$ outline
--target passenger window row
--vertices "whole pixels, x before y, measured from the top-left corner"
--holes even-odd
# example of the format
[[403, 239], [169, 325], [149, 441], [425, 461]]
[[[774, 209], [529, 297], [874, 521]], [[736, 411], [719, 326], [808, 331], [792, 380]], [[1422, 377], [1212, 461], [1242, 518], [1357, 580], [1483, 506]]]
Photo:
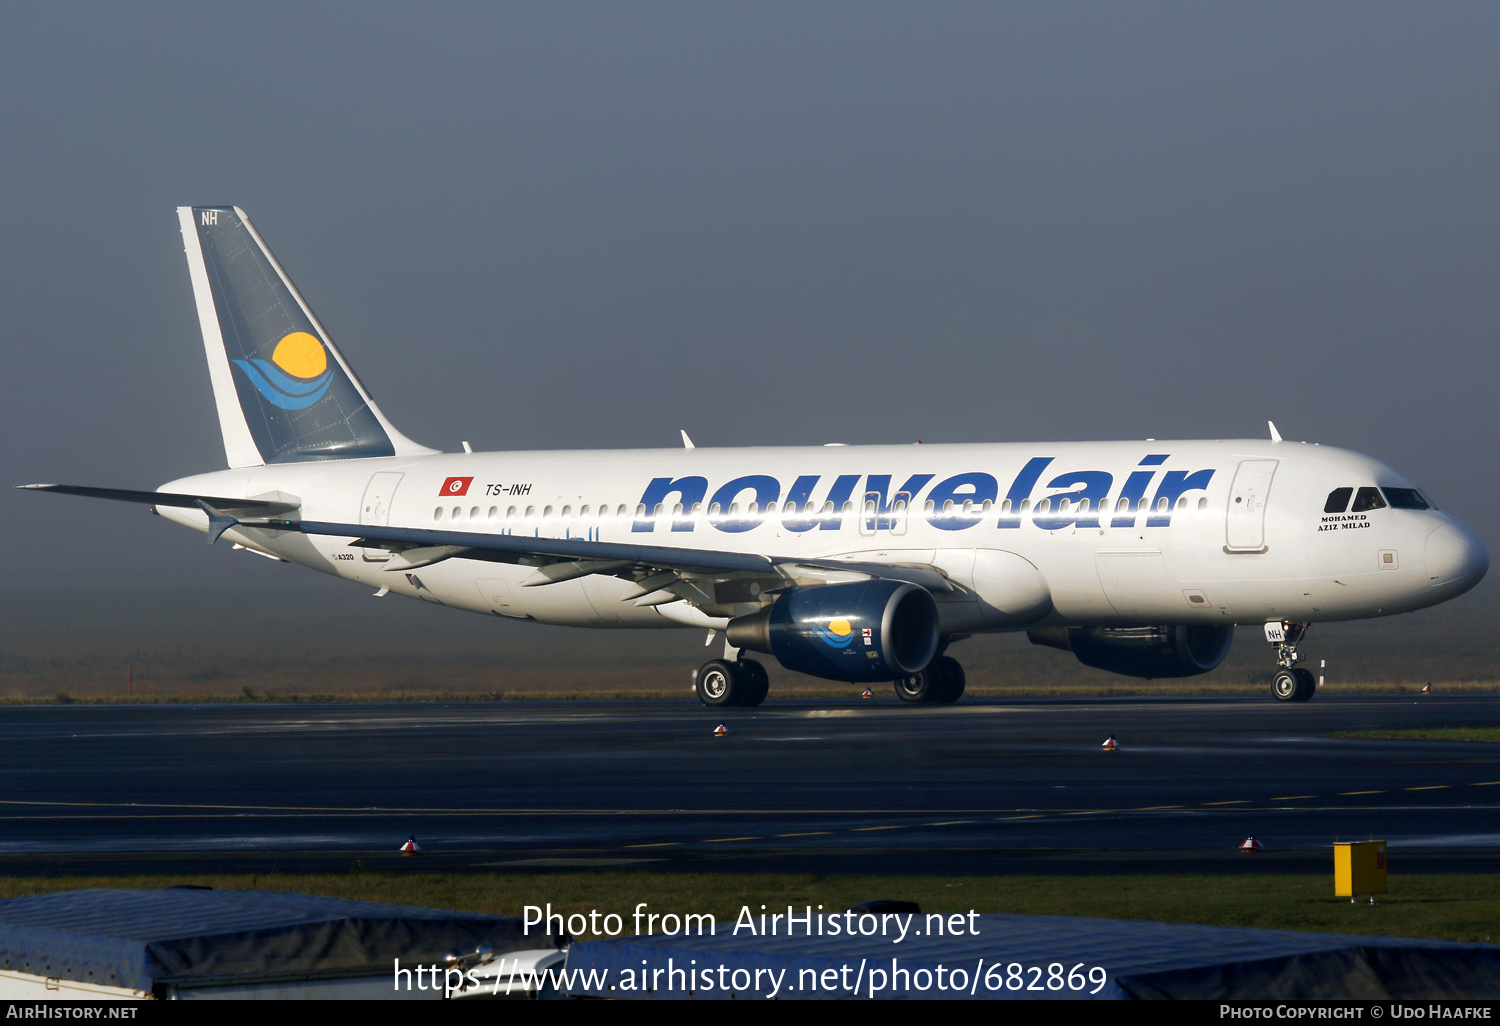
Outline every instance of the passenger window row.
[[[523, 513], [518, 506], [509, 506], [502, 515], [499, 506], [490, 506], [485, 513], [477, 505], [466, 511], [461, 507], [455, 506], [449, 510], [443, 507], [436, 508], [433, 513], [433, 521], [451, 520], [456, 521], [499, 520], [514, 521], [519, 519], [528, 520], [538, 519], [537, 507], [526, 506]], [[591, 505], [584, 505], [578, 511], [578, 518], [596, 518], [601, 521], [615, 517], [624, 518], [627, 514], [627, 507], [621, 504], [613, 513], [608, 505], [599, 506], [596, 514]], [[557, 515], [555, 507], [548, 505], [542, 511], [539, 519], [552, 519]], [[561, 518], [572, 519], [574, 512], [572, 505], [564, 505], [560, 514]], [[639, 516], [643, 507], [637, 507]]]
[[[433, 521], [498, 521], [572, 519], [575, 511], [571, 505], [562, 506], [560, 514], [554, 506], [547, 505], [538, 513], [537, 506], [509, 506], [502, 514], [499, 506], [490, 506], [486, 512], [476, 505], [466, 510], [460, 506], [434, 508]], [[1153, 504], [1146, 497], [1135, 501], [1122, 497], [1114, 505], [1114, 512], [1167, 512], [1169, 499], [1162, 497]], [[987, 499], [977, 506], [969, 499], [958, 506], [951, 500], [946, 500], [941, 511], [945, 515], [988, 514], [997, 508], [995, 503]], [[600, 521], [627, 517], [630, 510], [621, 504], [612, 511], [610, 505], [600, 505], [595, 512], [592, 506], [584, 505], [577, 510], [579, 519], [595, 518]], [[834, 504], [830, 501], [815, 509], [816, 504], [789, 502], [781, 505], [782, 514], [834, 515]], [[898, 500], [882, 513], [871, 500], [864, 503], [864, 514], [902, 517], [907, 511], [907, 502]], [[1063, 497], [1056, 505], [1059, 512], [1089, 513], [1093, 502], [1086, 498], [1075, 504]], [[1208, 509], [1208, 497], [1199, 497], [1195, 502], [1184, 496], [1177, 499], [1175, 508], [1180, 511]], [[727, 510], [714, 503], [709, 506], [708, 517], [741, 516], [740, 503], [731, 503]], [[751, 515], [778, 513], [778, 503], [770, 502], [762, 510], [757, 502], [751, 502], [744, 511]], [[1043, 498], [1034, 505], [1036, 514], [1046, 514], [1052, 511], [1052, 498]], [[696, 518], [703, 514], [703, 503], [695, 503], [685, 514]], [[1011, 500], [1005, 499], [997, 505], [1002, 515], [1013, 513]], [[1030, 499], [1020, 502], [1018, 512], [1024, 515], [1033, 511]], [[922, 511], [929, 516], [938, 512], [933, 501], [927, 500]], [[840, 510], [842, 514], [854, 514], [855, 502], [846, 501]], [[670, 515], [682, 517], [685, 511], [680, 503], [671, 506]], [[650, 515], [658, 517], [668, 512], [664, 504], [657, 504]], [[636, 505], [634, 518], [648, 516], [645, 505]], [[1099, 502], [1097, 511], [1103, 513], [1111, 507], [1106, 497]], [[1344, 499], [1347, 504], [1349, 489], [1341, 489]]]
[[[1328, 495], [1323, 512], [1330, 514], [1362, 513], [1387, 507], [1398, 509], [1423, 510], [1433, 507], [1417, 489], [1405, 488], [1364, 486], [1357, 489], [1350, 487], [1336, 488]], [[1353, 500], [1352, 508], [1350, 502], [1352, 496]]]

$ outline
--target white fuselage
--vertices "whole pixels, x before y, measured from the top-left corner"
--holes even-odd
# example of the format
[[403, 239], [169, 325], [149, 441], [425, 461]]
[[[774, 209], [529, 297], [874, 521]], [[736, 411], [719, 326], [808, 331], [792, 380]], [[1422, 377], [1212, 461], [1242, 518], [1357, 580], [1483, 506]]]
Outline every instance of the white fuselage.
[[[1291, 442], [1229, 440], [473, 453], [296, 463], [215, 472], [165, 484], [162, 491], [299, 501], [301, 520], [570, 538], [765, 554], [793, 559], [844, 557], [871, 562], [934, 565], [961, 587], [937, 598], [944, 632], [995, 631], [1042, 625], [1211, 624], [1336, 621], [1404, 612], [1442, 602], [1474, 586], [1488, 566], [1484, 547], [1467, 527], [1444, 511], [1393, 508], [1329, 515], [1324, 502], [1334, 488], [1414, 487], [1403, 475], [1374, 459], [1338, 448]], [[638, 606], [632, 582], [597, 575], [540, 587], [523, 587], [535, 568], [459, 557], [408, 570], [382, 551], [349, 545], [352, 540], [237, 527], [224, 536], [239, 544], [375, 588], [484, 613], [586, 627], [722, 627], [725, 622], [682, 601]], [[196, 511], [159, 507], [161, 515], [205, 531], [208, 518]]]

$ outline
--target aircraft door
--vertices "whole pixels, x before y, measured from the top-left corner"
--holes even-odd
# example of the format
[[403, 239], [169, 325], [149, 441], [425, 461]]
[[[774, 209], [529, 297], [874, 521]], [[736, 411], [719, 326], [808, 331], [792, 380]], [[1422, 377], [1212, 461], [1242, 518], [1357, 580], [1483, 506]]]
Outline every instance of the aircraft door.
[[[388, 526], [393, 496], [404, 474], [397, 472], [381, 472], [373, 474], [368, 484], [362, 501], [359, 521], [361, 525]], [[364, 560], [370, 562], [385, 562], [392, 557], [388, 550], [367, 548], [362, 550]]]
[[882, 530], [897, 536], [906, 534], [908, 514], [912, 497], [910, 491], [898, 491], [887, 506], [885, 493], [869, 490], [865, 495], [862, 509], [858, 521], [859, 534], [870, 538]]
[[906, 533], [911, 501], [911, 493], [906, 491], [899, 491], [892, 501], [891, 514], [889, 521], [890, 534], [900, 536]]
[[1239, 464], [1229, 497], [1226, 518], [1226, 550], [1230, 552], [1257, 553], [1265, 552], [1264, 527], [1265, 508], [1278, 460], [1246, 460]]

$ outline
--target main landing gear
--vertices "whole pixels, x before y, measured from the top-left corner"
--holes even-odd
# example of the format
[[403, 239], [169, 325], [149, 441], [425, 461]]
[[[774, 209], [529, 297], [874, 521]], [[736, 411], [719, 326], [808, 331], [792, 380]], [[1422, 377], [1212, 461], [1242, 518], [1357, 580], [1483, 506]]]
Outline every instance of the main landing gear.
[[[767, 671], [761, 663], [747, 658], [709, 660], [696, 672], [695, 689], [698, 698], [706, 706], [713, 708], [759, 706], [767, 696], [769, 684]], [[915, 675], [895, 680], [895, 693], [904, 702], [911, 704], [946, 704], [955, 702], [964, 694], [966, 679], [961, 663], [951, 657], [940, 656], [933, 659], [926, 669]]]
[[730, 706], [751, 707], [760, 705], [767, 696], [769, 685], [768, 673], [760, 662], [749, 659], [714, 659], [700, 666], [696, 676], [696, 693], [702, 704], [711, 707], [725, 707]]
[[966, 680], [962, 665], [952, 657], [940, 656], [932, 660], [925, 670], [913, 676], [896, 679], [895, 692], [902, 701], [911, 704], [949, 704], [957, 701], [964, 692]]
[[1272, 694], [1280, 702], [1305, 702], [1312, 698], [1316, 690], [1316, 679], [1309, 670], [1294, 667], [1301, 659], [1296, 647], [1307, 631], [1308, 625], [1289, 621], [1273, 621], [1265, 624], [1265, 635], [1268, 642], [1276, 646], [1278, 669], [1272, 680]]

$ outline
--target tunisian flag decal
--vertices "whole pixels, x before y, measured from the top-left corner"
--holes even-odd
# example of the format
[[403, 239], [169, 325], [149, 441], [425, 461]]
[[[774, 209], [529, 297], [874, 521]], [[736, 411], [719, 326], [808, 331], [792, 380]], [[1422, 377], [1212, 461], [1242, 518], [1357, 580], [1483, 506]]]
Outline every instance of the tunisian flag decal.
[[440, 496], [465, 496], [474, 478], [470, 477], [447, 477], [440, 488]]

